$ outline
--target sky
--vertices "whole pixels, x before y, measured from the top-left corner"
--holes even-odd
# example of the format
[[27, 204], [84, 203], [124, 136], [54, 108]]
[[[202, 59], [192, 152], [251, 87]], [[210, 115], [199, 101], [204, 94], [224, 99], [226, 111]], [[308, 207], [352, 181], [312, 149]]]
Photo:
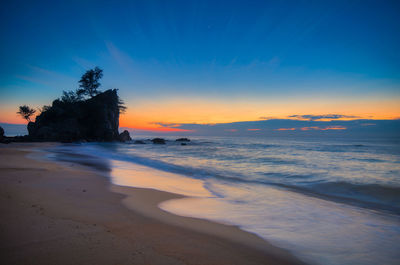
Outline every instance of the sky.
[[[314, 122], [319, 115], [322, 122], [354, 120], [394, 120], [400, 118], [400, 1], [150, 1], [16, 1], [5, 1], [0, 9], [0, 123], [26, 123], [15, 114], [19, 105], [26, 104], [34, 108], [49, 104], [65, 90], [76, 90], [81, 74], [97, 65], [104, 70], [101, 90], [117, 88], [128, 109], [120, 118], [120, 125], [139, 131], [171, 132], [205, 130], [211, 125], [222, 124], [225, 132], [235, 133], [235, 128], [227, 129], [223, 125], [245, 122], [262, 122], [266, 120], [286, 120], [287, 124], [273, 130], [291, 128], [293, 120]], [[335, 125], [328, 124], [315, 126], [310, 127], [326, 128]]]

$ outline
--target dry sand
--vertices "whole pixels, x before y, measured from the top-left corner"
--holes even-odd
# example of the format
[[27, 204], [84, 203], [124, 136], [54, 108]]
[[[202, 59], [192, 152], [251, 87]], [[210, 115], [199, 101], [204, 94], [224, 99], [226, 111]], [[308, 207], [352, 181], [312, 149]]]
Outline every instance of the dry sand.
[[112, 185], [105, 177], [93, 170], [73, 164], [61, 164], [44, 160], [38, 160], [27, 157], [41, 144], [20, 144], [0, 145], [0, 264], [185, 264], [213, 264], [217, 265], [230, 264], [302, 264], [287, 252], [271, 245], [262, 239], [235, 227], [193, 218], [180, 217], [160, 210], [157, 206], [161, 201], [182, 196], [155, 190], [125, 187]]

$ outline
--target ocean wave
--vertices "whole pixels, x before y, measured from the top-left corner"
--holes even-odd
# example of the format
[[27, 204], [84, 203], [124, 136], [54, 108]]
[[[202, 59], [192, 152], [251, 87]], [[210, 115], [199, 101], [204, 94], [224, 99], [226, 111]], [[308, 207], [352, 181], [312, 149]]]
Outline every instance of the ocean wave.
[[361, 196], [372, 201], [381, 202], [386, 202], [387, 204], [400, 205], [400, 187], [386, 186], [378, 184], [359, 184], [344, 182], [329, 182], [325, 183], [320, 183], [313, 185], [311, 185], [314, 190], [320, 191], [329, 194], [335, 195], [340, 194], [340, 195], [347, 194], [352, 196], [361, 197]]
[[310, 175], [292, 174], [285, 173], [269, 172], [261, 172], [263, 173], [258, 173], [265, 176], [276, 179], [298, 179], [300, 180], [311, 179], [315, 176]]
[[[286, 189], [295, 192], [301, 193], [307, 196], [313, 196], [328, 200], [380, 210], [384, 210], [400, 214], [400, 187], [387, 186], [376, 183], [371, 184], [365, 183], [354, 183], [343, 181], [327, 182], [324, 177], [319, 177], [315, 174], [300, 174], [285, 172], [279, 172], [246, 171], [246, 173], [225, 167], [217, 168], [208, 166], [198, 167], [186, 165], [180, 165], [165, 161], [155, 158], [128, 152], [125, 145], [85, 145], [79, 147], [79, 152], [74, 159], [87, 159], [86, 155], [138, 164], [159, 170], [182, 175], [197, 179], [206, 180], [211, 179], [224, 182], [234, 186], [237, 183], [252, 185], [264, 185], [273, 186]], [[78, 149], [74, 146], [71, 146], [55, 151], [64, 153], [69, 152], [77, 153]], [[273, 158], [267, 158], [275, 164], [293, 163], [293, 161], [285, 161]], [[263, 158], [259, 158], [258, 162], [268, 163]], [[213, 195], [221, 196], [219, 193]], [[172, 153], [169, 157], [173, 157]]]
[[261, 163], [278, 164], [298, 164], [299, 162], [298, 160], [292, 159], [283, 159], [276, 157], [265, 157], [265, 156], [263, 157], [253, 158], [249, 161], [256, 163]]
[[400, 187], [387, 186], [379, 184], [359, 184], [340, 181], [338, 182], [322, 182], [304, 185], [275, 184], [287, 188], [291, 190], [312, 195], [331, 200], [372, 209], [389, 211], [400, 215]]

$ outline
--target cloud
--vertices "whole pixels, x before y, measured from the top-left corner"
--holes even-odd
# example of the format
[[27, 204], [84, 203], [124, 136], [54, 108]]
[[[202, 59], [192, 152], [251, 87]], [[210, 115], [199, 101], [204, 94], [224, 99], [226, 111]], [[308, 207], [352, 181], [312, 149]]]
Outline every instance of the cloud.
[[277, 56], [275, 56], [267, 62], [268, 65], [272, 67], [276, 67], [279, 66], [281, 61], [279, 57]]
[[329, 126], [327, 127], [326, 127], [320, 130], [346, 130], [347, 128], [343, 126]]
[[361, 126], [374, 126], [377, 124], [373, 123], [365, 123], [361, 124]]
[[181, 124], [177, 123], [170, 123], [156, 122], [154, 122], [150, 124], [153, 124], [158, 125], [163, 127], [172, 128], [176, 128], [181, 126]]
[[82, 68], [85, 69], [90, 69], [96, 66], [95, 63], [89, 61], [83, 58], [77, 56], [73, 56], [75, 57], [72, 57], [72, 60], [78, 65]]
[[320, 128], [316, 126], [311, 126], [313, 127], [303, 127], [299, 129], [303, 131], [314, 130], [320, 130]]
[[58, 90], [60, 86], [60, 84], [66, 85], [67, 84], [73, 84], [75, 81], [75, 79], [67, 75], [56, 72], [39, 67], [31, 65], [27, 65], [25, 66], [29, 69], [29, 73], [24, 75], [16, 75], [15, 77], [21, 80], [27, 81], [33, 83], [49, 87]]
[[262, 116], [257, 119], [261, 120], [265, 120], [278, 119], [276, 117], [268, 116]]
[[357, 116], [346, 115], [336, 114], [326, 114], [324, 115], [291, 115], [287, 117], [290, 118], [294, 118], [299, 120], [303, 120], [316, 121], [323, 120], [327, 121], [332, 120], [349, 119], [353, 119], [360, 118]]
[[39, 78], [34, 78], [29, 76], [21, 75], [16, 75], [15, 77], [21, 80], [27, 81], [33, 83], [50, 87], [53, 85], [52, 83], [45, 80], [37, 79]]
[[106, 41], [105, 44], [108, 51], [112, 59], [128, 74], [132, 76], [135, 76], [139, 70], [135, 67], [135, 63], [131, 56], [121, 50], [115, 46], [112, 42]]
[[[247, 121], [240, 122], [207, 124], [185, 123], [165, 123], [159, 122], [147, 129], [165, 133], [187, 132], [194, 135], [235, 136], [272, 136], [281, 134], [285, 135], [320, 136], [324, 135], [329, 136], [335, 135], [340, 136], [355, 136], [359, 137], [364, 136], [372, 137], [377, 136], [382, 137], [386, 135], [391, 136], [398, 136], [400, 132], [400, 120], [343, 120], [321, 121], [316, 121], [292, 119], [271, 119], [269, 120]], [[373, 126], [366, 126], [362, 124], [376, 124]]]
[[303, 131], [316, 130], [324, 130], [322, 131], [329, 130], [346, 130], [347, 128], [343, 126], [330, 126], [324, 127], [313, 126], [309, 127], [303, 127], [299, 129]]
[[196, 130], [190, 129], [186, 129], [178, 128], [182, 126], [182, 124], [172, 123], [167, 123], [157, 122], [153, 122], [155, 123], [150, 123], [152, 124], [162, 126], [159, 128], [143, 128], [143, 130], [152, 130], [156, 131], [173, 132], [193, 132]]

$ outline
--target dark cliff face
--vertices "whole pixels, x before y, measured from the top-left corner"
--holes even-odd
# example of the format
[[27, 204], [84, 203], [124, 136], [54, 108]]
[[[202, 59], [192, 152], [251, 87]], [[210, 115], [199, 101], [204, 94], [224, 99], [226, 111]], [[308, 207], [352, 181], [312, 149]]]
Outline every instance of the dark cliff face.
[[0, 142], [3, 141], [4, 135], [4, 130], [0, 125]]
[[50, 108], [43, 112], [37, 117], [35, 122], [29, 122], [28, 127], [29, 137], [34, 140], [55, 141], [76, 141], [80, 140], [93, 141], [110, 141], [119, 140], [118, 128], [119, 126], [119, 98], [117, 94], [117, 89], [108, 90], [93, 97], [93, 98], [77, 102], [63, 102], [59, 100], [55, 100]]

